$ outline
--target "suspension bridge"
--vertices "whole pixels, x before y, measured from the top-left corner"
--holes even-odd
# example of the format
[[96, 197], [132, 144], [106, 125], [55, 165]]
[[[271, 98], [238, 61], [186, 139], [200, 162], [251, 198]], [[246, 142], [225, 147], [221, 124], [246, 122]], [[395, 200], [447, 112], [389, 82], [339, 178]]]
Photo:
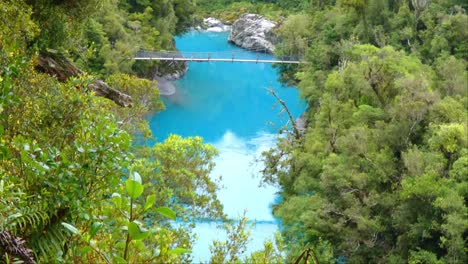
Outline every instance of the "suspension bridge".
[[282, 56], [276, 57], [268, 56], [268, 53], [264, 50], [259, 51], [255, 50], [256, 51], [232, 52], [194, 52], [172, 51], [140, 51], [135, 54], [134, 60], [146, 60], [169, 61], [201, 62], [234, 62], [257, 63], [266, 63], [289, 64], [299, 64], [304, 62], [300, 60], [298, 56]]

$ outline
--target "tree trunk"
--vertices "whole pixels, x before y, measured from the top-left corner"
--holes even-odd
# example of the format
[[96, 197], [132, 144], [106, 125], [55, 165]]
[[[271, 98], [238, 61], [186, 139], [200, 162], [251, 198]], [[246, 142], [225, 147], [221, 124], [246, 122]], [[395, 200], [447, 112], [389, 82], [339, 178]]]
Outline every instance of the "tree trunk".
[[[38, 64], [36, 67], [37, 71], [43, 72], [51, 76], [55, 76], [59, 81], [63, 82], [67, 81], [71, 77], [77, 77], [84, 72], [79, 69], [70, 61], [64, 56], [60, 54], [52, 52], [41, 52], [38, 59]], [[133, 107], [133, 101], [132, 97], [113, 88], [109, 86], [103, 81], [99, 79], [94, 79], [92, 83], [88, 86], [93, 90], [97, 96], [103, 97], [113, 101], [118, 105], [122, 107]]]

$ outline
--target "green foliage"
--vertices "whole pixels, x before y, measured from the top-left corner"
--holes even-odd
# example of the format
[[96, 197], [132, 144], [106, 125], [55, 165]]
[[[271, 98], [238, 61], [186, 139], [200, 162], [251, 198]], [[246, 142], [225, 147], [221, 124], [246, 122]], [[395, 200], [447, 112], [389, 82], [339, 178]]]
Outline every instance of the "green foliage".
[[466, 68], [466, 60], [458, 59], [453, 56], [446, 56], [446, 54], [442, 54], [435, 62], [436, 76], [435, 81], [438, 87], [438, 89], [443, 95], [447, 95], [452, 96], [459, 95], [466, 98], [468, 95], [468, 90], [465, 88], [468, 87], [468, 78]]
[[[296, 48], [288, 36], [297, 32], [304, 37], [303, 28], [299, 26], [299, 30], [286, 30], [291, 24], [308, 23], [306, 38], [309, 40], [307, 54], [308, 68], [315, 72], [316, 78], [323, 78], [322, 71], [328, 71], [340, 66], [343, 51], [348, 44], [368, 43], [381, 48], [390, 45], [397, 49], [412, 53], [417, 56], [425, 63], [431, 64], [441, 56], [445, 58], [451, 55], [458, 59], [466, 60], [466, 31], [462, 30], [468, 26], [465, 4], [460, 1], [439, 0], [435, 1], [366, 1], [345, 0], [341, 1], [314, 1], [298, 22], [298, 16], [290, 16], [282, 26], [285, 30], [279, 30], [279, 36], [284, 42], [284, 47]], [[286, 69], [282, 69], [287, 75], [286, 81], [295, 80], [295, 76]], [[286, 49], [281, 53], [288, 54], [294, 51]]]
[[[34, 23], [31, 18], [32, 11], [30, 6], [29, 6], [22, 1], [7, 0], [0, 3], [0, 7], [2, 10], [0, 17], [0, 40], [2, 44], [1, 49], [5, 48], [5, 45], [9, 44], [11, 45], [13, 41], [17, 44], [30, 41], [37, 36], [39, 30], [37, 24]], [[2, 60], [2, 65], [6, 65], [3, 62]]]
[[287, 15], [291, 14], [293, 10], [297, 11], [307, 7], [309, 1], [299, 0], [262, 1], [250, 1], [242, 0], [238, 1], [234, 0], [199, 0], [198, 3], [199, 13], [204, 17], [212, 16], [217, 17], [227, 24], [230, 24], [245, 13], [255, 13], [276, 21], [282, 21]]
[[[208, 206], [214, 207], [206, 210], [207, 214], [222, 215], [221, 207], [215, 195], [216, 185], [207, 177], [213, 165], [210, 160], [216, 152], [212, 147], [201, 145], [201, 138], [185, 140], [181, 138], [173, 139], [165, 144], [156, 145], [153, 153], [158, 159], [145, 160], [135, 159], [131, 149], [129, 134], [120, 129], [116, 119], [107, 109], [113, 109], [106, 100], [94, 96], [87, 90], [88, 78], [75, 79], [61, 85], [53, 78], [34, 72], [28, 65], [23, 72], [14, 76], [9, 87], [17, 99], [9, 103], [2, 114], [2, 124], [6, 129], [2, 133], [2, 147], [5, 152], [0, 164], [3, 187], [0, 211], [2, 230], [9, 229], [17, 236], [30, 238], [28, 245], [32, 248], [38, 259], [44, 262], [60, 262], [72, 259], [85, 262], [104, 261], [121, 258], [126, 259], [123, 248], [128, 247], [127, 256], [137, 260], [171, 262], [181, 259], [189, 259], [182, 248], [190, 248], [190, 232], [170, 227], [161, 216], [175, 219], [175, 213], [167, 207], [177, 202], [173, 197], [171, 187], [178, 190], [173, 193], [185, 201], [184, 207], [179, 204], [178, 210], [187, 215], [196, 215]], [[122, 116], [128, 115], [136, 120], [141, 120], [146, 112], [160, 106], [160, 101], [146, 102], [144, 89], [155, 91], [154, 83], [138, 80], [125, 75], [115, 75], [109, 80], [125, 86], [118, 88], [127, 89], [135, 96], [137, 106], [133, 113], [120, 112]], [[146, 188], [151, 193], [142, 198], [144, 190], [139, 174], [133, 172], [124, 184], [120, 179], [126, 175], [125, 171], [141, 166], [140, 164], [152, 164], [144, 170], [143, 178], [150, 179], [149, 169], [166, 172], [166, 165], [184, 172], [180, 181], [191, 188], [184, 189], [176, 188], [178, 180], [161, 174], [159, 187], [154, 182]], [[122, 228], [129, 230], [130, 243], [126, 243]], [[102, 202], [116, 190], [121, 190], [121, 194], [111, 196], [109, 202]], [[194, 193], [204, 188], [208, 190], [197, 197]], [[164, 164], [174, 158], [175, 163]], [[7, 201], [2, 197], [13, 197]], [[125, 245], [114, 248], [114, 244]], [[173, 152], [172, 157], [164, 155]], [[156, 190], [162, 186], [162, 192]], [[122, 195], [124, 189], [127, 196]]]
[[[126, 181], [118, 185], [119, 192], [114, 193], [107, 201], [95, 208], [92, 221], [87, 223], [92, 226], [85, 225], [83, 230], [79, 230], [73, 225], [66, 223], [62, 223], [70, 232], [76, 235], [72, 255], [75, 261], [87, 262], [94, 261], [111, 263], [115, 262], [122, 263], [159, 262], [173, 262], [177, 260], [179, 255], [191, 252], [179, 247], [169, 249], [172, 244], [177, 243], [173, 231], [164, 228], [151, 221], [145, 219], [151, 211], [160, 212], [168, 218], [175, 220], [175, 213], [167, 207], [154, 208], [150, 201], [156, 199], [154, 195], [147, 196], [145, 201], [142, 196], [144, 188], [141, 178], [137, 172], [132, 172]], [[173, 237], [164, 237], [169, 233]]]
[[210, 247], [211, 255], [210, 263], [240, 263], [240, 255], [245, 252], [249, 239], [250, 231], [247, 230], [249, 224], [245, 215], [235, 224], [229, 223], [225, 223], [224, 228], [226, 232], [227, 237], [227, 241], [221, 241], [215, 240]]
[[97, 15], [102, 9], [101, 1], [95, 0], [64, 1], [32, 0], [30, 1], [19, 1], [21, 2], [25, 2], [31, 6], [33, 11], [32, 17], [35, 22], [41, 26], [40, 34], [34, 41], [41, 50], [52, 49], [67, 49], [79, 45], [81, 38], [84, 24], [89, 16]]
[[248, 256], [244, 258], [242, 262], [247, 263], [276, 263], [280, 264], [285, 263], [283, 252], [285, 251], [282, 239], [280, 233], [275, 233], [274, 240], [267, 240], [264, 242], [263, 249], [258, 251], [253, 252]]
[[[131, 12], [110, 1], [102, 2], [104, 13], [98, 16], [86, 8], [95, 7], [96, 1], [62, 1], [57, 3], [48, 1], [12, 1], [1, 1], [0, 30], [0, 228], [2, 248], [1, 262], [17, 261], [31, 248], [35, 260], [41, 263], [150, 262], [188, 262], [192, 240], [190, 229], [184, 230], [171, 226], [169, 219], [176, 219], [176, 213], [171, 209], [176, 202], [171, 195], [176, 186], [169, 176], [160, 175], [161, 191], [152, 183], [145, 186], [134, 169], [142, 164], [150, 163], [154, 171], [171, 169], [176, 174], [184, 171], [182, 182], [190, 188], [173, 192], [186, 203], [176, 209], [186, 218], [190, 215], [202, 215], [205, 206], [209, 207], [207, 215], [222, 216], [222, 209], [215, 195], [217, 186], [207, 177], [213, 165], [211, 159], [217, 150], [202, 144], [201, 139], [190, 140], [178, 139], [182, 144], [156, 146], [152, 155], [163, 157], [162, 151], [173, 152], [174, 164], [164, 164], [165, 158], [146, 160], [131, 142], [131, 134], [143, 133], [145, 137], [150, 137], [149, 129], [144, 117], [148, 112], [160, 111], [164, 108], [155, 83], [122, 73], [132, 71], [133, 61], [118, 61], [132, 52], [124, 46], [140, 41], [143, 46], [135, 45], [131, 48], [172, 46], [172, 29], [165, 32], [164, 38], [159, 38], [160, 31], [153, 29], [158, 18], [149, 7], [140, 12]], [[94, 96], [89, 87], [95, 77], [84, 74], [60, 84], [55, 78], [36, 72], [37, 49], [57, 48], [69, 53], [84, 68], [103, 75], [115, 72], [106, 79], [110, 85], [132, 96], [134, 105], [133, 109], [122, 109], [105, 99]], [[144, 176], [145, 181], [151, 178], [151, 171], [146, 170]], [[167, 8], [172, 9], [176, 2], [171, 2]], [[89, 19], [80, 12], [87, 12]], [[196, 193], [205, 188], [204, 194]], [[9, 251], [2, 251], [5, 244]]]
[[148, 121], [144, 118], [148, 113], [152, 113], [162, 111], [165, 107], [160, 97], [156, 82], [138, 78], [130, 75], [120, 73], [109, 76], [106, 81], [110, 86], [132, 97], [134, 105], [131, 109], [124, 109], [111, 102], [108, 103], [107, 109], [113, 113], [120, 121], [120, 128], [121, 128], [132, 134], [141, 133], [146, 138], [151, 137], [151, 131], [149, 128]]
[[[279, 0], [275, 1], [200, 1], [199, 15], [215, 14], [228, 22], [245, 12], [258, 13], [282, 23], [277, 32], [284, 45], [278, 45], [278, 54], [304, 56], [308, 63], [300, 68], [280, 66], [283, 81], [296, 83], [309, 104], [308, 127], [301, 140], [281, 138], [276, 148], [265, 153], [264, 181], [279, 185], [283, 199], [273, 210], [283, 223], [282, 238], [265, 242], [264, 249], [242, 259], [241, 255], [248, 240], [247, 219], [227, 228], [229, 241], [213, 243], [213, 261], [279, 263], [296, 258], [309, 247], [315, 252], [320, 263], [331, 263], [340, 257], [351, 263], [466, 263], [468, 146], [467, 102], [467, 3], [461, 0], [375, 1], [353, 0], [330, 1]], [[172, 225], [170, 220], [181, 219], [226, 218], [216, 194], [218, 181], [209, 177], [217, 151], [197, 137], [185, 139], [174, 135], [151, 147], [133, 147], [131, 135], [140, 134], [147, 138], [152, 137], [144, 115], [164, 108], [154, 82], [139, 79], [129, 74], [148, 76], [159, 64], [131, 61], [132, 54], [139, 49], [174, 49], [173, 34], [184, 33], [195, 21], [195, 0], [148, 1], [144, 0], [74, 1], [6, 0], [0, 2], [0, 214], [1, 261], [9, 263], [20, 260], [54, 263], [190, 262], [191, 226], [182, 229]], [[95, 97], [88, 87], [95, 76], [83, 75], [60, 84], [55, 78], [36, 72], [37, 50], [56, 49], [69, 55], [83, 70], [105, 79], [111, 86], [133, 96], [135, 106], [131, 110], [118, 108], [104, 99]]]
[[165, 206], [171, 207], [177, 214], [182, 219], [186, 221], [197, 218], [213, 218], [218, 219], [224, 217], [222, 206], [217, 198], [216, 192], [218, 189], [217, 180], [211, 178], [210, 173], [215, 166], [213, 159], [217, 154], [217, 150], [210, 145], [203, 144], [202, 138], [198, 137], [190, 138], [185, 138], [175, 135], [170, 135], [164, 142], [155, 144], [151, 149], [150, 147], [140, 149], [137, 162], [133, 164], [132, 168], [140, 173], [142, 179], [148, 183], [147, 189], [148, 193], [155, 194], [157, 198], [155, 204], [160, 207]]
[[[277, 31], [277, 34], [281, 36], [281, 43], [276, 46], [275, 54], [279, 56], [284, 56], [302, 58], [305, 56], [309, 46], [308, 33], [309, 35], [310, 22], [308, 18], [305, 14], [296, 14], [288, 17]], [[295, 84], [296, 79], [294, 75], [297, 71], [298, 67], [296, 65], [284, 64], [279, 64], [274, 67], [279, 68], [281, 75], [279, 79], [283, 82], [291, 84]]]
[[[466, 169], [467, 150], [466, 89], [460, 89], [466, 84], [462, 77], [466, 74], [463, 61], [451, 56], [441, 56], [432, 69], [414, 55], [408, 55], [391, 47], [378, 48], [371, 45], [357, 45], [352, 42], [344, 42], [341, 46], [338, 66], [332, 72], [315, 63], [310, 70], [300, 74], [300, 89], [309, 99], [311, 107], [308, 112], [309, 126], [302, 143], [291, 146], [289, 138], [281, 139], [277, 148], [264, 153], [267, 167], [264, 171], [264, 181], [280, 184], [284, 200], [275, 207], [274, 214], [282, 220], [284, 238], [287, 242], [289, 258], [296, 256], [306, 248], [323, 240], [333, 245], [333, 258], [344, 257], [351, 263], [386, 262], [435, 263], [464, 263], [467, 259], [464, 234], [468, 230], [466, 200], [466, 177], [460, 174], [462, 169]], [[311, 70], [320, 69], [322, 73]]]
[[[173, 35], [185, 32], [193, 23], [193, 14], [195, 10], [195, 3], [191, 0], [143, 1], [124, 1], [112, 0], [100, 1], [96, 0], [62, 1], [36, 0], [27, 1], [19, 0], [9, 0], [2, 5], [12, 6], [4, 9], [5, 23], [16, 35], [24, 38], [28, 45], [36, 47], [41, 50], [54, 49], [70, 54], [80, 67], [93, 74], [104, 76], [114, 73], [137, 73], [145, 77], [153, 68], [156, 63], [148, 62], [140, 62], [134, 67], [135, 62], [131, 59], [135, 52], [141, 49], [157, 50], [162, 49], [170, 50], [174, 49]], [[32, 27], [40, 24], [40, 31]], [[12, 16], [15, 20], [9, 20]], [[26, 21], [30, 17], [32, 21]]]
[[[4, 122], [6, 129], [2, 139], [6, 146], [8, 155], [2, 160], [2, 178], [15, 185], [21, 184], [21, 191], [27, 194], [23, 199], [19, 215], [16, 219], [17, 233], [31, 238], [29, 243], [32, 248], [44, 261], [52, 256], [59, 256], [56, 252], [62, 252], [67, 237], [62, 226], [58, 223], [73, 215], [79, 219], [87, 218], [87, 208], [92, 204], [98, 202], [107, 189], [118, 181], [121, 168], [126, 162], [126, 153], [130, 145], [130, 136], [116, 127], [115, 120], [110, 116], [103, 115], [99, 107], [100, 102], [84, 90], [73, 88], [84, 84], [80, 79], [62, 85], [48, 77], [31, 72], [27, 79], [20, 78], [14, 82], [22, 85], [14, 87], [13, 92], [19, 99], [4, 112], [6, 118]], [[29, 87], [28, 91], [23, 90], [24, 86]]]
[[408, 263], [415, 264], [423, 263], [440, 264], [444, 263], [443, 261], [439, 260], [435, 254], [424, 250], [418, 250], [416, 251], [412, 251]]

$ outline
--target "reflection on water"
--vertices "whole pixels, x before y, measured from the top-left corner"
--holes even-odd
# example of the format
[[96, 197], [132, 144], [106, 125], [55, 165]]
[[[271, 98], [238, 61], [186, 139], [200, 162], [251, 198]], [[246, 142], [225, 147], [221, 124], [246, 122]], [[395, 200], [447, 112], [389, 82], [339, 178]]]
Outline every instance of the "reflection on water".
[[178, 90], [177, 89], [174, 93], [168, 96], [165, 96], [166, 105], [169, 101], [169, 104], [175, 106], [183, 108], [188, 106], [189, 104], [187, 101], [187, 96], [186, 92]]
[[222, 175], [225, 188], [219, 191], [219, 198], [223, 204], [228, 217], [234, 218], [242, 214], [246, 208], [248, 219], [270, 221], [274, 220], [271, 214], [271, 210], [269, 206], [274, 200], [276, 189], [270, 186], [266, 187], [259, 187], [259, 180], [258, 173], [261, 164], [254, 162], [255, 158], [260, 157], [262, 151], [269, 149], [274, 143], [275, 136], [271, 134], [259, 134], [257, 137], [245, 140], [240, 138], [228, 130], [220, 140], [213, 145], [218, 148], [220, 152], [219, 156], [215, 161], [217, 165], [212, 175]]
[[[191, 62], [189, 66], [189, 71], [182, 79], [175, 82], [177, 90], [175, 94], [164, 99], [167, 110], [149, 118], [151, 130], [160, 142], [172, 133], [184, 136], [202, 136], [206, 142], [212, 144], [220, 150], [219, 156], [215, 159], [216, 167], [212, 173], [213, 177], [222, 176], [222, 184], [225, 188], [221, 189], [218, 194], [228, 216], [236, 219], [247, 209], [246, 217], [257, 222], [251, 233], [252, 240], [247, 249], [247, 253], [260, 249], [266, 237], [272, 238], [277, 227], [271, 212], [271, 205], [277, 198], [273, 187], [259, 187], [261, 164], [254, 162], [262, 152], [274, 145], [278, 128], [287, 123], [287, 116], [279, 114], [281, 110], [277, 105], [277, 101], [266, 89], [274, 89], [281, 99], [285, 101], [294, 117], [298, 117], [305, 109], [305, 102], [300, 100], [296, 89], [289, 87], [283, 87], [276, 80], [278, 76], [276, 71], [268, 64], [240, 63], [203, 63]], [[177, 47], [183, 51], [210, 51], [245, 52], [227, 43], [228, 33], [192, 32], [176, 39]], [[207, 261], [209, 257], [209, 247], [213, 239], [224, 239], [223, 230], [216, 229], [217, 223], [197, 223], [195, 230], [199, 238], [193, 249], [194, 261]], [[256, 58], [256, 53], [246, 52], [251, 58]], [[261, 55], [266, 58], [271, 56]]]

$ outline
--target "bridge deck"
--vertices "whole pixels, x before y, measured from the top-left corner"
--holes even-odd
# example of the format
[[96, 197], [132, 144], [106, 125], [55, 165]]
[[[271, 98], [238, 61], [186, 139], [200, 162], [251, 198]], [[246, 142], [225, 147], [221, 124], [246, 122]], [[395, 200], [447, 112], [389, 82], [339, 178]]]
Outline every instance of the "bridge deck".
[[171, 58], [163, 57], [135, 57], [134, 60], [149, 60], [172, 61], [177, 61], [200, 62], [236, 62], [259, 63], [267, 63], [290, 64], [298, 64], [302, 63], [301, 61], [279, 60], [254, 59], [236, 59], [228, 58], [230, 59], [220, 58], [179, 58], [175, 57]]

